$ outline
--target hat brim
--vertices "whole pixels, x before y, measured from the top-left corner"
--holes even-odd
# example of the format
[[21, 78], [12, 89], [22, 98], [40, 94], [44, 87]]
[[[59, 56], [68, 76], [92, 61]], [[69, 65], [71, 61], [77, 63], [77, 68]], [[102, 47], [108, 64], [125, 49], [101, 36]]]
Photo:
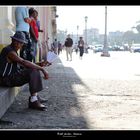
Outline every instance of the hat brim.
[[19, 39], [12, 36], [11, 37], [12, 39], [16, 39], [15, 40], [20, 42], [23, 43], [27, 44], [28, 42], [24, 40]]

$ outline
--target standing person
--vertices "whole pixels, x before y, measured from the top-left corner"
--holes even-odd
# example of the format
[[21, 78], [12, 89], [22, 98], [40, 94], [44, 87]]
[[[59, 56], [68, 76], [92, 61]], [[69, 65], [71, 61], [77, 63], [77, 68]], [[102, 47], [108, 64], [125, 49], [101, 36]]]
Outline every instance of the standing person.
[[[40, 28], [40, 21], [38, 19], [38, 12], [39, 11], [35, 10], [36, 14], [35, 21], [36, 19], [36, 24], [38, 29], [39, 30], [37, 31], [42, 33], [45, 32], [41, 29]], [[42, 58], [42, 53], [41, 54], [42, 50], [42, 47], [40, 42], [38, 40], [37, 47], [39, 49], [37, 49], [39, 52], [39, 60], [41, 60]], [[46, 54], [44, 55], [43, 56], [44, 58], [43, 59], [46, 60], [45, 56], [46, 56], [47, 52], [45, 51], [49, 50], [48, 47], [48, 42], [47, 44], [48, 41], [45, 42], [46, 44], [47, 49], [46, 47], [43, 51], [44, 53], [43, 54]], [[42, 45], [44, 45], [43, 43]], [[39, 35], [40, 34], [38, 34], [38, 35]], [[48, 38], [48, 40], [49, 40], [49, 39]]]
[[[45, 102], [38, 96], [37, 92], [41, 91], [43, 89], [41, 76], [40, 74], [40, 70], [43, 74], [45, 79], [48, 79], [48, 73], [41, 65], [43, 66], [46, 63], [41, 62], [37, 64], [33, 63], [18, 56], [18, 50], [21, 49], [26, 42], [25, 34], [22, 32], [17, 32], [11, 37], [12, 39], [12, 43], [3, 49], [0, 54], [0, 85], [3, 86], [10, 87], [21, 86], [27, 83], [29, 84], [29, 90], [31, 95], [29, 98], [29, 102], [28, 107], [33, 109], [42, 110], [46, 109], [46, 107], [42, 104], [40, 103]], [[21, 69], [17, 66], [19, 65], [21, 65], [26, 68], [25, 69]]]
[[28, 42], [29, 43], [25, 44], [24, 45], [20, 51], [20, 57], [21, 57], [27, 60], [32, 61], [31, 48], [31, 44], [29, 30], [30, 27], [29, 24], [31, 20], [29, 17], [28, 9], [29, 11], [28, 7], [24, 6], [22, 7], [16, 7], [15, 12], [16, 29], [16, 32], [21, 31], [25, 34], [26, 39]]
[[56, 38], [53, 43], [53, 45], [54, 53], [58, 54], [58, 49], [59, 45], [58, 47], [59, 43]]
[[80, 59], [82, 59], [84, 51], [84, 44], [83, 37], [80, 37], [78, 42], [78, 46], [80, 53]]
[[58, 55], [59, 55], [61, 51], [62, 54], [62, 45], [60, 41], [58, 41]]
[[67, 62], [69, 59], [69, 54], [70, 56], [70, 61], [72, 61], [72, 49], [73, 41], [70, 37], [70, 34], [69, 33], [65, 41], [65, 44], [64, 44], [66, 48], [66, 52]]
[[30, 8], [29, 11], [29, 17], [31, 18], [30, 27], [30, 35], [32, 43], [31, 48], [32, 50], [31, 55], [32, 53], [33, 62], [36, 63], [37, 49], [38, 37], [39, 37], [37, 24], [36, 23], [38, 14], [36, 10], [34, 8]]

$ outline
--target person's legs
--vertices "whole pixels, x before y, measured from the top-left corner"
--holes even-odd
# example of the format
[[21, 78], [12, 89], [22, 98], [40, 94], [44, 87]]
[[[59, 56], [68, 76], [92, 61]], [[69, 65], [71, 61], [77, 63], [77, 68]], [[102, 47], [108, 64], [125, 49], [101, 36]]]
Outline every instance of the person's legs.
[[82, 48], [79, 48], [80, 52], [79, 56], [80, 55], [81, 58], [82, 56]]
[[80, 58], [81, 60], [83, 55], [84, 49], [83, 47], [79, 47], [80, 51]]
[[31, 38], [32, 42], [31, 47], [31, 52], [30, 53], [32, 56], [33, 61], [35, 64], [36, 60], [36, 43], [33, 38], [32, 40]]
[[29, 108], [35, 109], [42, 110], [46, 109], [46, 107], [40, 103], [39, 99], [38, 98], [37, 92], [41, 91], [43, 89], [41, 76], [39, 71], [37, 70], [31, 69], [27, 69], [25, 70], [24, 70], [19, 73], [17, 73], [11, 76], [8, 76], [2, 79], [3, 86], [12, 87], [17, 86], [21, 86], [27, 83], [29, 83], [29, 89], [31, 96], [29, 98]]
[[69, 47], [70, 60], [71, 62], [72, 60], [72, 47]]
[[38, 43], [36, 43], [35, 50], [35, 64], [37, 62], [37, 58], [38, 50]]
[[31, 53], [31, 45], [32, 45], [29, 33], [25, 32], [24, 31], [26, 38], [26, 39], [28, 42], [28, 44], [26, 46], [26, 50], [25, 50], [27, 58], [26, 56], [26, 60], [31, 61], [32, 63], [32, 58], [33, 60]]
[[83, 56], [84, 52], [84, 48], [82, 46], [81, 51], [81, 56]]
[[27, 83], [29, 83], [30, 79], [29, 75], [29, 71], [24, 69], [23, 71], [19, 72], [9, 76], [4, 77], [0, 80], [2, 80], [2, 86], [11, 87], [16, 87], [14, 86], [19, 87]]
[[68, 49], [70, 48], [66, 47], [66, 52], [67, 62], [69, 59], [68, 55], [69, 51]]

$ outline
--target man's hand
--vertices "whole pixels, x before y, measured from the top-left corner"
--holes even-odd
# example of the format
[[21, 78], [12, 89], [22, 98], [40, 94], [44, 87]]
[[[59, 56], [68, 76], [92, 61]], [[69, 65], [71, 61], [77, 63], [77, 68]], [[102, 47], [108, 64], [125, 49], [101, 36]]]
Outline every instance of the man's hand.
[[31, 22], [31, 18], [24, 18], [24, 21], [29, 24]]
[[44, 79], [48, 79], [49, 77], [48, 72], [44, 69], [42, 69], [42, 71], [44, 75]]
[[51, 63], [50, 63], [47, 61], [42, 61], [44, 62], [39, 62], [38, 65], [40, 65], [42, 67], [49, 66], [53, 64]]

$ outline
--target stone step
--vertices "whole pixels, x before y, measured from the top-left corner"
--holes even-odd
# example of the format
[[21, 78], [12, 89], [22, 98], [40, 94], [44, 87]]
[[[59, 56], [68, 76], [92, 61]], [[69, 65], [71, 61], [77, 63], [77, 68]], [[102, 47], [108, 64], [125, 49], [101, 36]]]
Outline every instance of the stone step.
[[19, 92], [21, 88], [19, 87], [14, 87], [10, 88], [4, 87], [0, 87], [0, 118], [1, 118], [13, 102], [15, 98]]

